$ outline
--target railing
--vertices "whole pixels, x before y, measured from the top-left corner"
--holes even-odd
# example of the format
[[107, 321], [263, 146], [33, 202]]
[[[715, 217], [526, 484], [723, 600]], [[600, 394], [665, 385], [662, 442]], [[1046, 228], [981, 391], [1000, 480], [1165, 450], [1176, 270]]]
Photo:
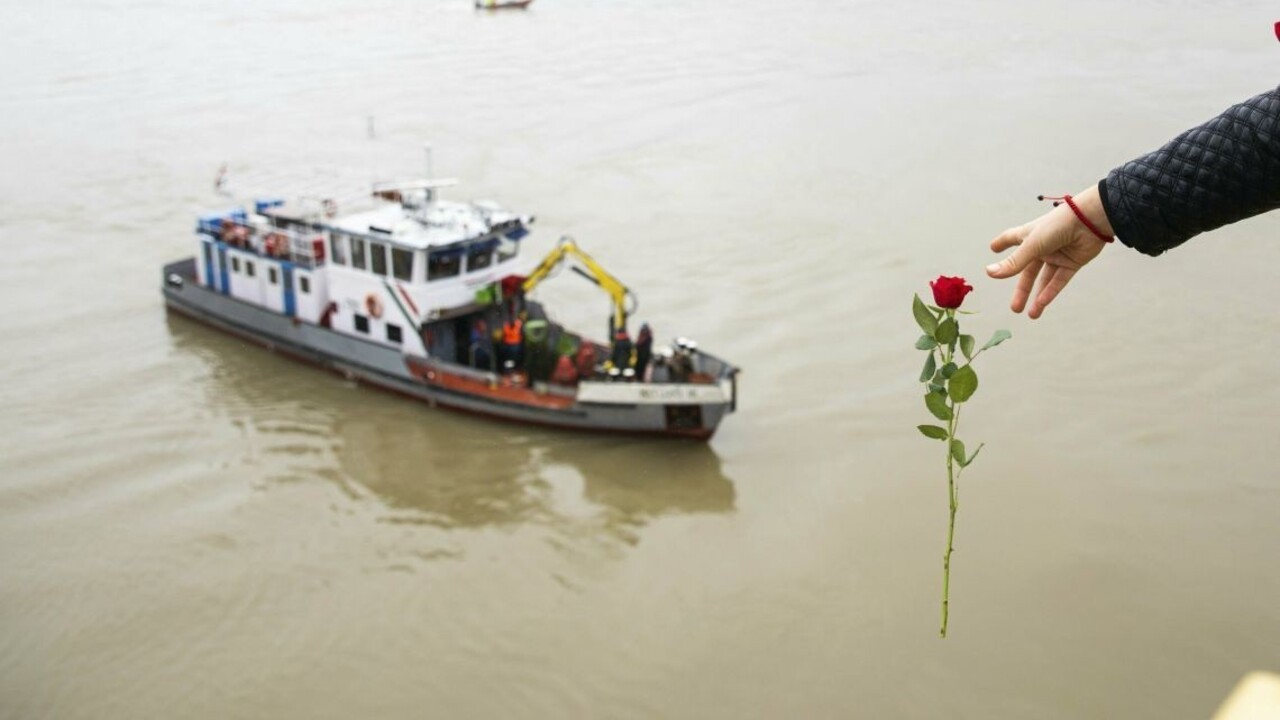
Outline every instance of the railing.
[[251, 252], [262, 257], [276, 258], [311, 268], [322, 265], [325, 260], [325, 234], [316, 230], [301, 231], [271, 227], [261, 228], [229, 218], [224, 218], [217, 229], [201, 224], [200, 231], [232, 247]]

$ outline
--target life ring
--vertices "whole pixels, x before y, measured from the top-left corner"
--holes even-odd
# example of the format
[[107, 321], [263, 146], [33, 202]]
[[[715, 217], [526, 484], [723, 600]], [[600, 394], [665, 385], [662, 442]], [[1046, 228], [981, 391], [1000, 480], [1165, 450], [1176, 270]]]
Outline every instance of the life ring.
[[382, 303], [375, 294], [371, 293], [365, 298], [365, 306], [367, 311], [370, 316], [376, 319], [381, 318], [383, 311]]
[[332, 217], [336, 215], [338, 211], [338, 207], [336, 201], [330, 198], [326, 198], [322, 204], [324, 213], [328, 217]]

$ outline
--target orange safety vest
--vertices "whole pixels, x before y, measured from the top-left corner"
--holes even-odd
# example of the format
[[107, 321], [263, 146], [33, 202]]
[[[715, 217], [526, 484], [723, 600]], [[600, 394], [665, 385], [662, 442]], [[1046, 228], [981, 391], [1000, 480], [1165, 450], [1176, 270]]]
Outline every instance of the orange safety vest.
[[503, 343], [509, 345], [516, 345], [522, 343], [522, 321], [517, 319], [513, 322], [505, 323], [503, 327]]

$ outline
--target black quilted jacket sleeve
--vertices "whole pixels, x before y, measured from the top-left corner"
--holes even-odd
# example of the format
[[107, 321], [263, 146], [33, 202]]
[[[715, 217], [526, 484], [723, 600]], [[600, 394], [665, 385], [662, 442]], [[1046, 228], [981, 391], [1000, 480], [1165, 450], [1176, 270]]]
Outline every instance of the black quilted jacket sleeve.
[[1234, 106], [1200, 126], [1184, 132], [1163, 147], [1112, 170], [1099, 186], [1103, 206], [1118, 238], [1127, 245], [1147, 255], [1159, 255], [1198, 234], [1280, 207], [1280, 87]]

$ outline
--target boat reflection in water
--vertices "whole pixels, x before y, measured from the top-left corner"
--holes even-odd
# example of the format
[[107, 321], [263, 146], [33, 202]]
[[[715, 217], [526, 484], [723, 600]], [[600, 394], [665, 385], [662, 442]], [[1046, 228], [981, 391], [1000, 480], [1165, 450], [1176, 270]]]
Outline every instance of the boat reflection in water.
[[732, 512], [736, 495], [717, 455], [706, 443], [575, 435], [443, 413], [386, 394], [354, 391], [352, 385], [319, 370], [305, 369], [222, 334], [181, 320], [167, 321], [177, 355], [198, 357], [210, 376], [192, 382], [191, 400], [229, 416], [230, 424], [252, 437], [253, 467], [259, 481], [304, 481], [318, 476], [337, 483], [356, 500], [372, 497], [385, 506], [380, 520], [453, 529], [523, 523], [561, 525], [567, 521], [597, 527], [625, 541], [635, 540], [632, 531], [660, 515]]

